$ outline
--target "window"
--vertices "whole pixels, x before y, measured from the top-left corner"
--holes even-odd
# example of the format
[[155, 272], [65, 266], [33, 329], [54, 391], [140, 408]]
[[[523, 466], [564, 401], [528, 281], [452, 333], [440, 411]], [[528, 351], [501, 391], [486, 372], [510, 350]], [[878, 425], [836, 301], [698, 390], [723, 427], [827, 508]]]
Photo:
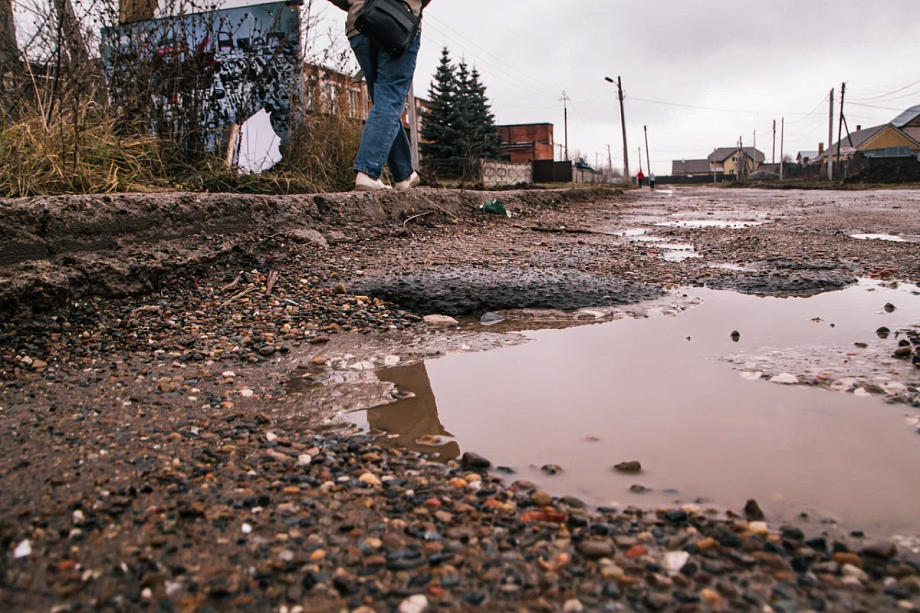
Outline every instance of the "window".
[[360, 99], [359, 92], [353, 89], [349, 89], [348, 94], [348, 103], [349, 107], [348, 110], [350, 118], [358, 118], [361, 110], [360, 107]]

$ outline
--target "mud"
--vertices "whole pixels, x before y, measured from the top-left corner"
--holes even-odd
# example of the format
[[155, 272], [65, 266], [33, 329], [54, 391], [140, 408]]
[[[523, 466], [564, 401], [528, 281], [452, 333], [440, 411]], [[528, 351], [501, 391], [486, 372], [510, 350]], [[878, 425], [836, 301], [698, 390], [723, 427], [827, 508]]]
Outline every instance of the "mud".
[[661, 287], [609, 277], [553, 268], [521, 271], [504, 269], [490, 270], [453, 268], [439, 271], [423, 272], [401, 276], [390, 276], [359, 283], [351, 287], [352, 292], [390, 301], [405, 309], [422, 314], [444, 314], [452, 316], [480, 315], [486, 312], [513, 309], [543, 309], [574, 310], [584, 307], [605, 307], [635, 303], [656, 298], [663, 294]]

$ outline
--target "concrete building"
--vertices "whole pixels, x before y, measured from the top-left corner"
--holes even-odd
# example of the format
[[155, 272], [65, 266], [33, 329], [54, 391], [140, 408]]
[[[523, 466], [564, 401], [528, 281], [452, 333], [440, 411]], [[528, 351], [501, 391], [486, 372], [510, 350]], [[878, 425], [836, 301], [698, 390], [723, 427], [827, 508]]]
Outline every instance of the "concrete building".
[[756, 172], [765, 160], [764, 153], [752, 147], [745, 147], [739, 151], [738, 147], [725, 147], [716, 149], [708, 158], [709, 166], [709, 172], [721, 173], [732, 176]]
[[525, 163], [544, 160], [554, 161], [554, 125], [549, 123], [542, 123], [538, 124], [520, 124], [495, 126], [501, 141], [501, 153], [509, 157], [511, 162], [518, 163]]

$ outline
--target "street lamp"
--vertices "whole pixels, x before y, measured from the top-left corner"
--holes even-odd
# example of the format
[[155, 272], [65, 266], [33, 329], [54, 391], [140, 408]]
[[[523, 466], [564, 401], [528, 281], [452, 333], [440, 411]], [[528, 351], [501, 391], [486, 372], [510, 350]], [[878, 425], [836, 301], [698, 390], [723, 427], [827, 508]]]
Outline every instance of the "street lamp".
[[625, 114], [623, 101], [624, 99], [623, 91], [620, 77], [618, 77], [616, 81], [609, 77], [605, 77], [605, 81], [609, 83], [616, 84], [618, 89], [618, 96], [620, 108], [622, 132], [623, 136], [624, 173], [626, 185], [631, 185], [631, 179], [629, 170], [628, 155], [628, 149], [625, 122]]

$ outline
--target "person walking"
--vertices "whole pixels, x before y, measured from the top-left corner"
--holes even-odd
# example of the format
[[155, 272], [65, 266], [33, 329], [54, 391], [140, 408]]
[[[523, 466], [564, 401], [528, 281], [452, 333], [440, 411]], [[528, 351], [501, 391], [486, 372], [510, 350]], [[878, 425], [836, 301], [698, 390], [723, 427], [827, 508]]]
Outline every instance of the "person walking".
[[643, 181], [645, 177], [645, 176], [641, 169], [638, 173], [637, 177], [638, 187], [641, 189], [643, 186]]
[[[410, 190], [420, 184], [420, 178], [414, 170], [411, 145], [402, 123], [401, 117], [414, 76], [421, 39], [420, 33], [401, 57], [394, 57], [357, 30], [355, 24], [365, 4], [364, 0], [328, 0], [333, 4], [348, 13], [346, 29], [350, 44], [364, 75], [373, 105], [366, 122], [360, 147], [354, 167], [356, 172], [355, 191], [372, 192], [391, 188], [380, 180], [385, 166], [389, 167], [397, 190]], [[402, 4], [406, 5], [416, 17], [421, 17], [422, 10], [432, 0], [405, 0]]]

